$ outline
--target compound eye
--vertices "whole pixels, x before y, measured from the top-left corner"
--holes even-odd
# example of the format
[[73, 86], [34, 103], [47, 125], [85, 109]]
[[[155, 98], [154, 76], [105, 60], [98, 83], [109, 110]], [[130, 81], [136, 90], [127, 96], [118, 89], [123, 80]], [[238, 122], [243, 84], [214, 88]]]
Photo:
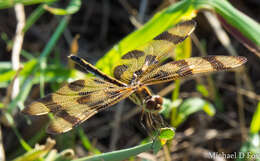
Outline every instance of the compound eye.
[[159, 96], [153, 96], [153, 97], [149, 99], [144, 103], [146, 104], [145, 109], [150, 112], [157, 112], [161, 110], [162, 108], [163, 99]]
[[157, 104], [154, 100], [150, 99], [146, 102], [146, 108], [149, 110], [155, 110], [157, 105]]

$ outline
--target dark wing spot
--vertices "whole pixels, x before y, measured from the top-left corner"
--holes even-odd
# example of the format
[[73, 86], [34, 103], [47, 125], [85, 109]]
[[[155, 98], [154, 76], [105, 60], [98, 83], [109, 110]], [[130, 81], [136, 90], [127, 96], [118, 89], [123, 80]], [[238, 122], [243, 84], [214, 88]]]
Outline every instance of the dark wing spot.
[[83, 96], [89, 95], [95, 92], [96, 91], [87, 91], [85, 92], [79, 92], [78, 95]]
[[242, 56], [235, 56], [236, 59], [242, 64], [246, 63], [247, 62], [247, 58]]
[[79, 104], [88, 104], [90, 101], [90, 95], [88, 95], [80, 97], [77, 101]]
[[120, 94], [120, 91], [108, 91], [104, 93], [107, 93], [105, 94], [109, 96], [107, 97], [114, 97]]
[[100, 100], [96, 102], [92, 102], [88, 103], [88, 106], [93, 107], [95, 107], [104, 103], [104, 100]]
[[101, 110], [104, 109], [110, 105], [113, 104], [123, 97], [123, 95], [120, 95], [113, 100], [114, 101], [108, 102], [104, 104], [104, 101], [100, 101], [95, 104], [95, 106], [99, 104], [103, 104], [97, 108], [99, 109], [97, 110]]
[[143, 71], [144, 70], [140, 69], [136, 71], [135, 70], [135, 74], [138, 76], [141, 76], [143, 72]]
[[115, 73], [113, 73], [115, 78], [120, 79], [121, 79], [121, 75], [127, 70], [128, 66], [123, 64], [124, 65], [120, 65], [116, 67], [115, 66], [114, 72]]
[[180, 61], [175, 61], [171, 62], [172, 65], [176, 65], [181, 68], [181, 67], [188, 66], [188, 63], [184, 60], [178, 60]]
[[185, 66], [183, 67], [176, 71], [176, 73], [181, 77], [183, 77], [194, 74], [192, 73], [192, 69], [189, 68], [189, 66]]
[[143, 56], [144, 54], [144, 52], [139, 50], [134, 50], [130, 51], [124, 55], [123, 54], [122, 59], [134, 59], [132, 58], [137, 59], [138, 59], [138, 58]]
[[90, 107], [94, 107], [98, 105], [103, 103], [105, 101], [103, 100], [102, 100], [94, 102], [90, 99], [91, 95], [88, 95], [84, 96], [78, 99], [77, 102], [80, 104], [84, 104]]
[[191, 75], [192, 73], [192, 69], [190, 69], [188, 63], [184, 60], [178, 60], [180, 61], [175, 61], [170, 64], [177, 65], [180, 69], [175, 72], [181, 77], [188, 76], [186, 75]]
[[189, 21], [184, 21], [177, 24], [176, 27], [181, 26], [192, 26], [196, 27], [196, 21], [192, 20], [187, 20]]
[[217, 60], [215, 56], [210, 56], [206, 57], [202, 57], [202, 58], [210, 63], [213, 69], [218, 70], [223, 70], [230, 69], [230, 67], [226, 67], [223, 63], [218, 60]]
[[85, 86], [85, 81], [83, 80], [79, 80], [75, 81], [71, 83], [68, 84], [68, 86], [71, 90], [76, 91], [78, 91], [84, 88]]
[[47, 95], [46, 97], [42, 98], [39, 100], [38, 101], [38, 102], [43, 103], [46, 107], [50, 109], [50, 112], [55, 113], [61, 109], [62, 107], [62, 106], [55, 102], [54, 101], [52, 98], [52, 94]]
[[183, 36], [174, 35], [170, 33], [167, 31], [164, 32], [154, 38], [154, 40], [163, 40], [171, 42], [175, 44], [177, 44], [183, 41], [187, 38], [187, 36], [181, 37]]
[[45, 97], [38, 100], [38, 102], [40, 102], [44, 104], [48, 104], [53, 103], [52, 94], [50, 94], [46, 96]]
[[76, 124], [79, 120], [80, 122], [80, 119], [74, 116], [70, 115], [67, 111], [63, 110], [62, 110], [55, 115], [59, 117], [60, 117], [69, 122], [72, 124]]
[[156, 74], [151, 77], [151, 78], [155, 79], [158, 78], [156, 79], [161, 78], [163, 77], [163, 78], [168, 76], [170, 74], [168, 72], [161, 70], [160, 71], [156, 73]]
[[156, 56], [152, 55], [147, 55], [145, 59], [145, 63], [148, 65], [150, 65], [158, 63], [157, 59], [156, 61]]
[[94, 82], [100, 84], [104, 84], [105, 82], [103, 80], [99, 79], [94, 79]]

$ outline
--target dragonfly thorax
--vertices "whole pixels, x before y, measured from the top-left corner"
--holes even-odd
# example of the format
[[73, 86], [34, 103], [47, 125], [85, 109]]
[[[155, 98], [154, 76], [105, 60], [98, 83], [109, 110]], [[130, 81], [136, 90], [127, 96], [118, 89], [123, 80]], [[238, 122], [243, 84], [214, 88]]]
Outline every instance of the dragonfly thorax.
[[144, 110], [148, 112], [157, 113], [162, 109], [163, 100], [161, 96], [157, 95], [153, 95], [155, 96], [151, 96], [150, 98], [144, 100]]

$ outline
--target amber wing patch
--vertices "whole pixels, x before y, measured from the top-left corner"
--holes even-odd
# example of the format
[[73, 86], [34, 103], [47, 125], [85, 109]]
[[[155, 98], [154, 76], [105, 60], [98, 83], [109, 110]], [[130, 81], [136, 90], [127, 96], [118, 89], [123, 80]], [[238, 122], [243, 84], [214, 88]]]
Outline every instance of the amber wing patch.
[[191, 34], [194, 29], [196, 25], [195, 21], [191, 20], [190, 21], [186, 21], [178, 24], [174, 27], [164, 32], [157, 36], [152, 40], [148, 43], [134, 50], [130, 51], [123, 55], [120, 62], [114, 68], [114, 74], [115, 78], [119, 79], [119, 80], [128, 84], [133, 84], [133, 81], [138, 81], [141, 77], [155, 68], [159, 65], [163, 58], [167, 57], [173, 50], [177, 44], [183, 41]]
[[174, 80], [181, 78], [198, 74], [206, 73], [211, 72], [228, 70], [240, 66], [246, 62], [248, 60], [244, 57], [240, 56], [209, 56], [205, 57], [196, 57], [188, 58], [183, 60], [175, 61], [170, 62], [159, 67], [155, 69], [148, 74], [144, 75], [140, 80], [141, 83], [147, 85], [155, 84], [169, 81]]
[[70, 130], [76, 125], [81, 123], [89, 118], [95, 114], [99, 111], [112, 105], [129, 96], [133, 92], [133, 88], [124, 87], [120, 87], [112, 83], [108, 82], [96, 77], [91, 77], [84, 80], [78, 80], [69, 84], [65, 85], [57, 91], [33, 103], [24, 109], [23, 112], [32, 115], [41, 115], [46, 114], [50, 112], [54, 114], [54, 118], [49, 126], [47, 130], [50, 133], [62, 133]]

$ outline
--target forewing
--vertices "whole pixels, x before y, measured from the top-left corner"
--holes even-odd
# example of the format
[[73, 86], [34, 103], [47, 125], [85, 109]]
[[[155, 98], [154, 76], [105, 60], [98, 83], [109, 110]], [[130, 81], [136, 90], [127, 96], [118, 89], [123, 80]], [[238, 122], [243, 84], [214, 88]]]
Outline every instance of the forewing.
[[164, 32], [157, 36], [152, 40], [148, 43], [141, 47], [134, 50], [128, 52], [122, 56], [120, 63], [115, 66], [114, 71], [114, 77], [126, 83], [130, 84], [133, 79], [135, 73], [136, 77], [136, 80], [140, 79], [145, 73], [147, 73], [159, 65], [162, 59], [167, 57], [169, 53], [171, 53], [176, 45], [184, 40], [191, 34], [195, 27], [196, 23], [192, 20], [189, 21], [187, 21], [177, 24], [174, 28], [167, 30], [169, 31]]
[[160, 83], [178, 79], [181, 78], [197, 74], [204, 73], [219, 71], [227, 70], [238, 67], [239, 66], [245, 63], [248, 60], [244, 57], [238, 56], [209, 56], [205, 57], [194, 57], [177, 61], [173, 61], [163, 65], [155, 69], [149, 73], [143, 76], [140, 81], [143, 84], [148, 85]]
[[26, 108], [25, 108], [23, 112], [32, 115], [41, 115], [46, 114], [50, 112], [54, 114], [54, 118], [47, 130], [50, 133], [62, 133], [70, 130], [76, 125], [81, 123], [89, 118], [95, 114], [99, 111], [114, 104], [127, 97], [132, 93], [132, 89], [127, 87], [118, 87], [117, 85], [110, 83], [98, 78], [91, 77], [84, 80], [78, 80], [64, 86], [54, 93], [50, 94], [43, 98], [33, 103]]

